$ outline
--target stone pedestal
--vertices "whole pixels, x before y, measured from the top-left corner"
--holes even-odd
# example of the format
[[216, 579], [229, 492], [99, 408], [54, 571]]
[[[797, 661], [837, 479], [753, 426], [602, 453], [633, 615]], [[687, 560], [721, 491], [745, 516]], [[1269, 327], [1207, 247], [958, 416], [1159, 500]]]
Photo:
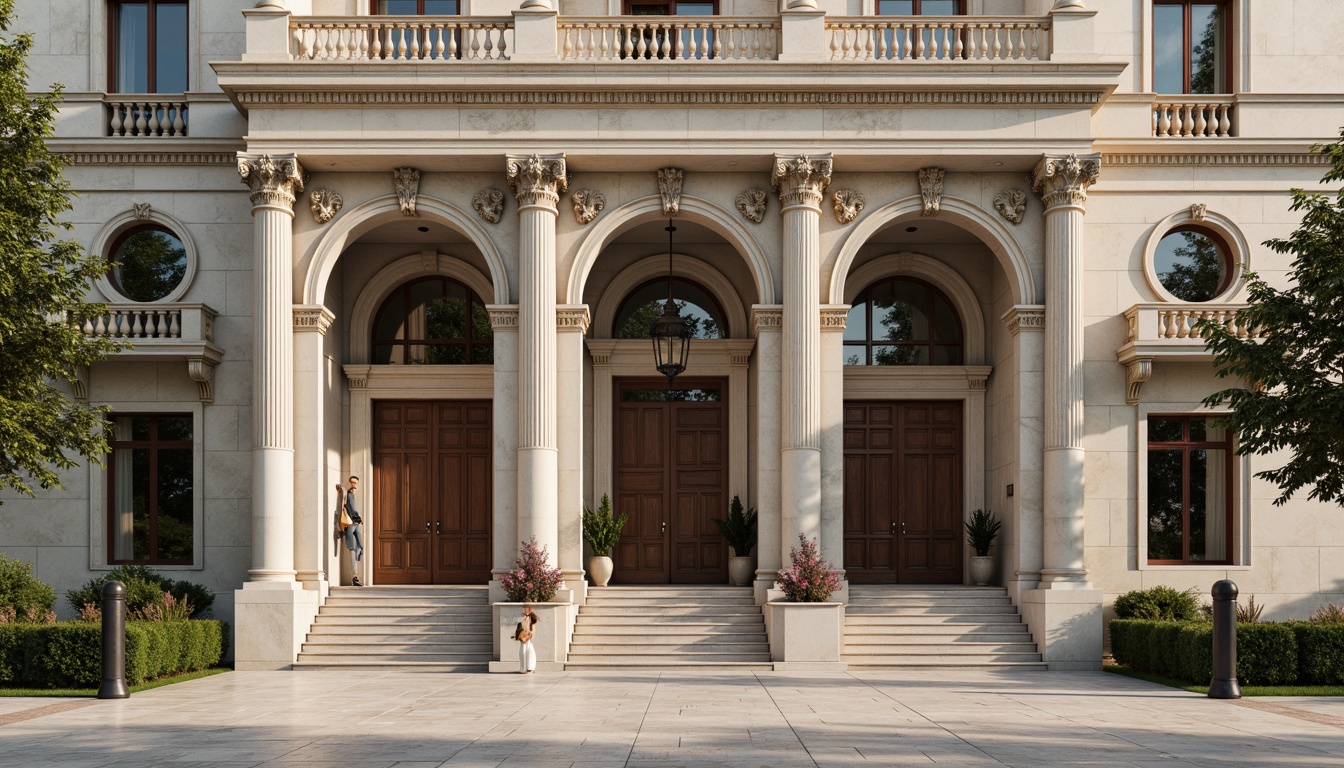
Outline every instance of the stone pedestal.
[[[531, 605], [539, 620], [535, 628], [533, 644], [537, 657], [536, 672], [550, 672], [563, 671], [578, 609], [575, 604], [551, 602]], [[517, 673], [519, 669], [519, 654], [520, 644], [512, 639], [518, 623], [522, 618], [524, 604], [503, 602], [493, 604], [494, 642], [494, 660], [489, 663], [489, 671], [497, 673]]]
[[319, 605], [319, 591], [303, 589], [299, 582], [248, 582], [240, 589], [234, 591], [234, 625], [233, 641], [234, 667], [239, 671], [258, 671], [287, 669], [291, 667], [318, 611]]
[[771, 653], [775, 671], [839, 671], [847, 668], [847, 664], [840, 660], [843, 646], [844, 605], [838, 602], [816, 603], [769, 602], [764, 606]]
[[1102, 592], [1094, 589], [1054, 589], [1029, 590], [1022, 593], [1020, 604], [1024, 621], [1028, 624], [1044, 660], [1052, 671], [1098, 671], [1102, 669], [1103, 632]]

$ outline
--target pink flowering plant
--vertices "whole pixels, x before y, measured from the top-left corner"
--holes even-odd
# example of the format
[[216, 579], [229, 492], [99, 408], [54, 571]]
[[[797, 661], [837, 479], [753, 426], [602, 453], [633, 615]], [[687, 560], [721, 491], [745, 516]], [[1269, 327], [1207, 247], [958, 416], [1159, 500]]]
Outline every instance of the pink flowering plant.
[[822, 559], [816, 539], [810, 540], [799, 534], [800, 546], [790, 550], [791, 568], [777, 572], [776, 579], [788, 602], [826, 602], [840, 587], [840, 579], [829, 562]]
[[548, 602], [553, 599], [563, 579], [561, 570], [548, 566], [548, 554], [545, 548], [537, 544], [534, 537], [523, 544], [515, 569], [501, 575], [500, 580], [509, 602], [530, 602], [535, 603]]

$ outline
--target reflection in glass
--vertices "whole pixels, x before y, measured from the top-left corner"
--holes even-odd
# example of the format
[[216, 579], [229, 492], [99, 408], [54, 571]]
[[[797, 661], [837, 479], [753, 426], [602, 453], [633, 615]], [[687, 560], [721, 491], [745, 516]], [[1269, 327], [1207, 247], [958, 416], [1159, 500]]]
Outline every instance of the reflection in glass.
[[1147, 468], [1148, 559], [1153, 562], [1192, 563], [1224, 563], [1230, 561], [1231, 534], [1228, 513], [1231, 503], [1231, 449], [1228, 432], [1212, 417], [1189, 416], [1185, 417], [1150, 417]]
[[116, 90], [120, 93], [150, 93], [148, 56], [149, 36], [149, 9], [146, 3], [121, 3], [116, 8], [116, 27], [117, 31], [116, 48]]
[[400, 287], [384, 304], [373, 323], [373, 364], [415, 364], [436, 365], [491, 364], [493, 360], [493, 336], [488, 313], [479, 298], [465, 286], [448, 278], [430, 277], [410, 282]]
[[950, 302], [940, 291], [925, 282], [910, 278], [894, 278], [875, 283], [856, 297], [848, 314], [845, 332], [844, 365], [962, 365], [962, 354], [960, 321]]
[[1157, 5], [1153, 7], [1154, 21], [1153, 41], [1154, 75], [1154, 91], [1160, 94], [1180, 94], [1185, 92], [1185, 75], [1184, 62], [1185, 48], [1184, 25], [1184, 7], [1175, 5]]
[[1153, 88], [1159, 94], [1220, 94], [1229, 92], [1227, 79], [1226, 22], [1227, 13], [1225, 4], [1207, 3], [1189, 4], [1158, 4], [1153, 7], [1153, 55], [1154, 65]]
[[1180, 300], [1194, 302], [1204, 302], [1212, 300], [1226, 288], [1228, 273], [1227, 260], [1219, 244], [1210, 237], [1198, 231], [1180, 230], [1168, 234], [1159, 241], [1154, 254], [1154, 268], [1163, 287]]
[[1225, 38], [1224, 27], [1224, 6], [1216, 4], [1199, 4], [1191, 7], [1190, 93], [1201, 94], [1227, 93], [1225, 54], [1223, 42]]
[[155, 79], [153, 93], [185, 93], [188, 89], [188, 65], [187, 61], [188, 21], [187, 4], [156, 4], [155, 55]]
[[692, 388], [694, 389], [620, 389], [620, 402], [720, 402], [722, 393], [717, 389], [712, 389]]
[[187, 257], [184, 245], [176, 236], [164, 230], [150, 228], [133, 231], [122, 239], [112, 255], [114, 265], [111, 271], [112, 282], [121, 294], [132, 301], [143, 302], [158, 301], [171, 293], [182, 283], [187, 267]]
[[1184, 559], [1183, 503], [1183, 452], [1179, 450], [1156, 450], [1149, 448], [1148, 453], [1148, 560], [1174, 560], [1179, 561]]
[[[635, 289], [623, 301], [614, 325], [614, 337], [624, 339], [648, 339], [656, 322], [661, 315], [667, 298], [667, 279], [660, 278]], [[680, 278], [672, 278], [672, 293], [679, 312], [691, 330], [693, 339], [716, 339], [727, 338], [727, 327], [717, 303], [707, 291], [696, 283]]]
[[113, 419], [115, 428], [109, 465], [110, 553], [113, 562], [168, 563], [191, 563], [194, 553], [194, 512], [192, 416], [120, 416]]

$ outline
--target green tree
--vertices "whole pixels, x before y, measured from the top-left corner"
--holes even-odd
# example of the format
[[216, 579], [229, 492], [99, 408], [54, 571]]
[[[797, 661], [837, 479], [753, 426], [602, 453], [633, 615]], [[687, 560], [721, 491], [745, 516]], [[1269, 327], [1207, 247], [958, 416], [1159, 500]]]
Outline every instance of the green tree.
[[53, 381], [74, 379], [78, 368], [102, 358], [115, 347], [109, 341], [86, 338], [81, 330], [84, 320], [104, 310], [82, 302], [88, 284], [107, 269], [102, 259], [84, 256], [76, 243], [56, 239], [57, 231], [69, 227], [58, 218], [70, 208], [68, 187], [62, 175], [65, 160], [47, 149], [60, 89], [30, 97], [25, 59], [31, 45], [31, 36], [10, 34], [14, 0], [0, 0], [0, 298], [0, 454], [0, 489], [11, 488], [32, 496], [32, 483], [42, 488], [61, 487], [58, 471], [77, 466], [71, 452], [99, 462], [107, 450], [105, 410], [72, 401], [55, 388]]
[[[1255, 329], [1262, 340], [1241, 339], [1219, 323], [1204, 321], [1198, 326], [1213, 354], [1218, 377], [1239, 377], [1246, 386], [1223, 389], [1204, 399], [1207, 406], [1231, 405], [1233, 413], [1222, 422], [1239, 436], [1238, 453], [1261, 455], [1287, 450], [1290, 458], [1283, 466], [1256, 473], [1257, 477], [1273, 482], [1281, 490], [1274, 503], [1281, 506], [1299, 490], [1310, 487], [1309, 498], [1344, 504], [1344, 333], [1339, 332], [1344, 325], [1344, 189], [1332, 195], [1292, 190], [1292, 210], [1303, 214], [1302, 222], [1289, 237], [1264, 243], [1275, 252], [1293, 256], [1288, 289], [1275, 289], [1253, 274], [1248, 275], [1249, 307], [1239, 314], [1240, 321]], [[1331, 167], [1322, 180], [1327, 184], [1344, 181], [1344, 132], [1338, 142], [1313, 148], [1328, 158]]]
[[1197, 232], [1185, 231], [1168, 237], [1180, 236], [1185, 244], [1174, 249], [1174, 259], [1169, 270], [1158, 275], [1162, 285], [1175, 296], [1184, 301], [1199, 302], [1208, 301], [1218, 294], [1223, 282], [1223, 257], [1215, 243], [1207, 236]]

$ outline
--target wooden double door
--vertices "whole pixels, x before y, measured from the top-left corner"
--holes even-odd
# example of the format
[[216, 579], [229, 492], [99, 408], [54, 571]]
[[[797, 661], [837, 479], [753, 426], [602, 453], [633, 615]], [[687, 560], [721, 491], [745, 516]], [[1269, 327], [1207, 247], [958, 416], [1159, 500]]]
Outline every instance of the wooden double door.
[[490, 579], [492, 548], [492, 405], [490, 401], [378, 401], [373, 405], [374, 461], [372, 522], [372, 547], [375, 584], [486, 584]]
[[846, 401], [844, 409], [844, 563], [848, 580], [861, 584], [903, 583], [924, 584], [962, 583], [963, 495], [963, 449], [962, 404], [958, 402]]
[[728, 442], [726, 380], [678, 380], [671, 391], [663, 379], [621, 381], [616, 384], [613, 511], [631, 516], [612, 555], [614, 564], [613, 584], [726, 583], [728, 549], [712, 520], [727, 516]]

